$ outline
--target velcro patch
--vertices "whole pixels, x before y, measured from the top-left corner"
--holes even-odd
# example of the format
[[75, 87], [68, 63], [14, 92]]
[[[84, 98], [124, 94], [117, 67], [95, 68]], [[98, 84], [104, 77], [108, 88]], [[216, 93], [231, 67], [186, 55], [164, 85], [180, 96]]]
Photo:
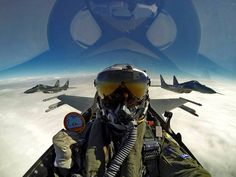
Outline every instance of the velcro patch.
[[179, 156], [183, 159], [186, 159], [191, 157], [187, 154], [182, 154]]

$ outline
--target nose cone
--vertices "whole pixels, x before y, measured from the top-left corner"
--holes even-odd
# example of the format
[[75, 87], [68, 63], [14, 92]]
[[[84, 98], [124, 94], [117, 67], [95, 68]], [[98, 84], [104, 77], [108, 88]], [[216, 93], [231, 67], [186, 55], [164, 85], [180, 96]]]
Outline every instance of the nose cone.
[[27, 90], [23, 93], [29, 94], [27, 93], [33, 93], [37, 91], [37, 89], [35, 88], [31, 88]]
[[212, 89], [211, 88], [204, 85], [199, 85], [198, 88], [198, 90], [196, 90], [202, 93], [212, 94], [217, 93], [217, 92]]
[[192, 90], [197, 91], [202, 93], [213, 94], [218, 92], [215, 91], [211, 88], [201, 84], [198, 82], [193, 82], [191, 86]]
[[218, 93], [212, 89], [208, 87], [204, 86], [204, 88], [205, 92], [203, 93], [207, 93], [211, 94]]
[[28, 94], [29, 93], [33, 93], [32, 89], [29, 89], [24, 92], [24, 93]]

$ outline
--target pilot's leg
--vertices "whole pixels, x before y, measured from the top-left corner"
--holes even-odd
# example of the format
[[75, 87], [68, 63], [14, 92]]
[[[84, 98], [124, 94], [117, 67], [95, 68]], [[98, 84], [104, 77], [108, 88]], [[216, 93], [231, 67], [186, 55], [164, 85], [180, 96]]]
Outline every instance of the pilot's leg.
[[147, 123], [143, 122], [142, 123], [138, 125], [137, 130], [137, 139], [134, 146], [131, 150], [131, 151], [124, 162], [121, 168], [121, 176], [124, 177], [140, 177], [141, 175], [142, 154], [142, 149], [144, 138], [144, 136], [146, 128], [146, 124]]
[[92, 126], [89, 138], [87, 151], [86, 154], [86, 177], [92, 177], [97, 176], [99, 177], [104, 175], [105, 171], [105, 160], [104, 149], [106, 146], [105, 136], [106, 138], [105, 131], [105, 127], [101, 120], [97, 118], [94, 122]]
[[53, 138], [53, 143], [56, 155], [55, 162], [54, 160], [54, 165], [56, 168], [57, 166], [60, 174], [61, 172], [61, 176], [67, 176], [67, 173], [69, 173], [69, 168], [70, 170], [73, 164], [72, 157], [72, 153], [71, 146], [74, 144], [76, 144], [79, 138], [79, 134], [78, 133], [66, 130], [62, 130], [56, 134]]
[[161, 154], [160, 157], [160, 168], [159, 166], [160, 172], [160, 176], [163, 177], [176, 177], [174, 176], [183, 177], [209, 177], [211, 176], [202, 166], [198, 164], [196, 160], [192, 159], [191, 156], [186, 153], [177, 143], [177, 142], [166, 133], [164, 133], [164, 141]]

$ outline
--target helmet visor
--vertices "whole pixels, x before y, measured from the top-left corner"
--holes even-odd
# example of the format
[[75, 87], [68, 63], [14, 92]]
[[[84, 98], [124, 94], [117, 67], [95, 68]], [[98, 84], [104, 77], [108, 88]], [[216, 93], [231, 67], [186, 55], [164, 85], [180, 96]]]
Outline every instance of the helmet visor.
[[115, 71], [108, 71], [110, 72], [105, 71], [100, 73], [99, 74], [95, 82], [95, 85], [97, 89], [99, 96], [103, 98], [113, 93], [119, 86], [125, 87], [130, 91], [132, 95], [140, 99], [144, 96], [147, 91], [149, 83], [150, 82], [148, 77], [147, 77], [146, 73], [140, 71], [136, 71], [132, 70], [133, 71], [126, 70], [122, 71], [118, 70], [113, 70]]

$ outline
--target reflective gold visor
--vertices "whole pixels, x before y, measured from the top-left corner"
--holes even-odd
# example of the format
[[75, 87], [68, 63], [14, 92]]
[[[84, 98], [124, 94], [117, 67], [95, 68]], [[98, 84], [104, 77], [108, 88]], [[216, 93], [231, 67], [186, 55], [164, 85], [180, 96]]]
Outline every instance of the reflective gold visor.
[[149, 78], [144, 73], [137, 71], [124, 71], [116, 70], [114, 71], [104, 72], [100, 73], [95, 81], [95, 85], [97, 89], [99, 95], [103, 98], [113, 93], [116, 89], [120, 87], [124, 87], [128, 89], [132, 95], [140, 99], [146, 94], [149, 84]]
[[142, 98], [146, 93], [148, 88], [148, 85], [144, 83], [126, 83], [125, 85], [130, 92], [136, 97], [138, 98]]
[[99, 96], [101, 96], [103, 98], [105, 96], [107, 96], [114, 92], [120, 85], [120, 83], [108, 83], [102, 82], [104, 83], [101, 83], [96, 86]]

